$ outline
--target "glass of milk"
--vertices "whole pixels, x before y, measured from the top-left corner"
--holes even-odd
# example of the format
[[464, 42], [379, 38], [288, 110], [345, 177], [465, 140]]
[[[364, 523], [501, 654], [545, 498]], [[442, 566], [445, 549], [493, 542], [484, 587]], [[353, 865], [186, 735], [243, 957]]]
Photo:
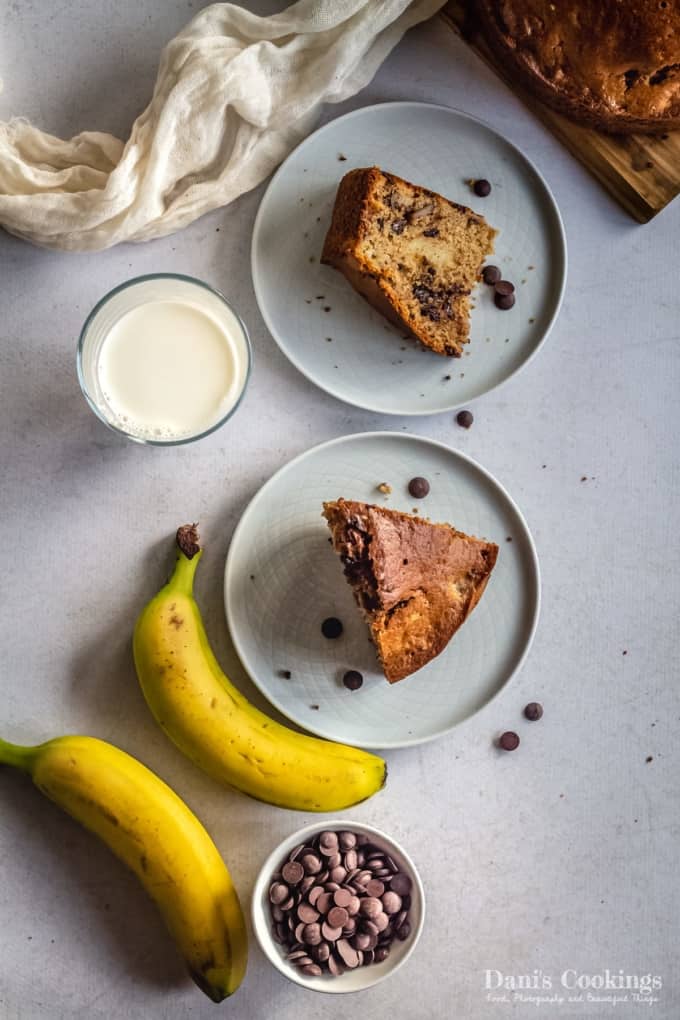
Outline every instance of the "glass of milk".
[[246, 389], [252, 361], [251, 346], [245, 325], [223, 296], [201, 280], [177, 274], [156, 274], [132, 278], [110, 292], [93, 309], [83, 327], [78, 344], [77, 363], [79, 382], [92, 411], [108, 426], [132, 441], [155, 445], [176, 445], [202, 438], [223, 425], [236, 410]]

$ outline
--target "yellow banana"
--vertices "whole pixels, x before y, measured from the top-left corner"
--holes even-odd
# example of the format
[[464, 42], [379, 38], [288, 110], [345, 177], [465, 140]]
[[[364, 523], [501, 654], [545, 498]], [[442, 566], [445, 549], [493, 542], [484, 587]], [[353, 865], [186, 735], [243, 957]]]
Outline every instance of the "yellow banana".
[[216, 1003], [235, 992], [244, 977], [247, 958], [247, 936], [241, 907], [228, 871], [212, 839], [184, 802], [156, 775], [131, 756], [110, 744], [88, 736], [64, 736], [35, 747], [20, 747], [0, 740], [0, 764], [12, 765], [30, 774], [37, 788], [80, 823], [101, 838], [136, 875], [157, 904], [196, 984]]
[[196, 527], [185, 526], [177, 531], [177, 562], [170, 582], [146, 605], [137, 622], [134, 635], [134, 657], [140, 684], [150, 709], [163, 730], [187, 757], [218, 781], [224, 782], [255, 798], [290, 809], [327, 812], [345, 808], [370, 797], [385, 784], [386, 762], [369, 752], [300, 734], [274, 721], [249, 703], [222, 671], [212, 651], [192, 592], [195, 573], [201, 554]]

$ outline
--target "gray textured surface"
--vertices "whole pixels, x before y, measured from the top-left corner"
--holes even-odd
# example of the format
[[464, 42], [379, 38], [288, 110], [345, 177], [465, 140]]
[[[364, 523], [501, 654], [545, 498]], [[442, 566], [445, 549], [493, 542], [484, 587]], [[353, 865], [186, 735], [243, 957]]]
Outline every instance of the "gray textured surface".
[[[413, 960], [390, 981], [362, 995], [361, 1010], [375, 1018], [636, 1017], [640, 1005], [488, 1003], [483, 970], [550, 974], [557, 988], [563, 970], [660, 975], [664, 986], [646, 1015], [671, 1020], [680, 1013], [677, 773], [678, 462], [677, 447], [680, 352], [675, 267], [680, 208], [677, 202], [646, 227], [636, 226], [505, 88], [438, 21], [413, 32], [392, 55], [371, 85], [343, 109], [386, 99], [423, 99], [460, 106], [506, 132], [545, 173], [563, 213], [570, 247], [570, 280], [561, 317], [545, 350], [517, 379], [475, 406], [475, 425], [466, 433], [447, 416], [404, 422], [355, 411], [309, 386], [269, 339], [254, 305], [248, 262], [250, 232], [262, 189], [166, 240], [91, 256], [49, 254], [0, 236], [1, 507], [4, 541], [2, 636], [3, 736], [26, 743], [75, 729], [111, 739], [163, 774], [207, 823], [247, 901], [259, 865], [274, 843], [306, 820], [217, 788], [174, 751], [154, 724], [138, 691], [131, 663], [130, 632], [137, 611], [166, 573], [170, 558], [168, 535], [185, 519], [200, 519], [208, 548], [197, 589], [216, 651], [239, 684], [252, 692], [232, 657], [224, 621], [221, 582], [230, 534], [247, 501], [276, 467], [319, 440], [368, 429], [399, 428], [444, 440], [474, 456], [508, 486], [527, 516], [539, 548], [544, 586], [542, 619], [531, 657], [515, 684], [487, 709], [440, 743], [389, 755], [390, 783], [384, 794], [349, 814], [391, 831], [414, 854], [428, 891], [429, 921]], [[155, 912], [117, 862], [15, 774], [0, 774], [0, 1016], [5, 1020], [210, 1017], [217, 1012], [189, 983]], [[231, 424], [193, 449], [155, 450], [123, 445], [94, 418], [81, 398], [74, 372], [76, 338], [83, 318], [101, 293], [129, 275], [154, 270], [188, 271], [223, 289], [247, 321], [255, 344], [255, 371], [245, 403]], [[25, 0], [0, 10], [1, 116], [22, 112], [56, 133], [94, 127], [123, 132], [149, 95], [159, 49], [193, 11], [175, 0], [61, 4]], [[348, 1003], [319, 999], [285, 982], [253, 946], [248, 979], [224, 1015], [292, 1020], [317, 1010], [339, 1019]], [[519, 752], [502, 758], [490, 746], [495, 732], [517, 727], [523, 739]], [[523, 725], [520, 708], [532, 698], [545, 702], [544, 720]]]

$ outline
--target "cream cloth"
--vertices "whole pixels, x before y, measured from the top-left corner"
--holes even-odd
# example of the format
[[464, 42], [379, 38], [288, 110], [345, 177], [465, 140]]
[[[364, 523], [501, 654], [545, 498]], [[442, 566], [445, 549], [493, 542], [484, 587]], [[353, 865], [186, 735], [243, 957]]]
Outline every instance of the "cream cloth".
[[98, 250], [125, 241], [144, 241], [171, 233], [258, 185], [312, 127], [323, 102], [339, 103], [365, 86], [407, 29], [438, 11], [444, 0], [300, 0], [283, 12], [263, 19], [231, 3], [216, 3], [204, 9], [163, 49], [152, 100], [133, 125], [127, 144], [108, 134], [88, 130], [66, 141], [56, 138], [20, 119], [0, 123], [0, 225], [12, 233], [45, 247], [73, 250]]

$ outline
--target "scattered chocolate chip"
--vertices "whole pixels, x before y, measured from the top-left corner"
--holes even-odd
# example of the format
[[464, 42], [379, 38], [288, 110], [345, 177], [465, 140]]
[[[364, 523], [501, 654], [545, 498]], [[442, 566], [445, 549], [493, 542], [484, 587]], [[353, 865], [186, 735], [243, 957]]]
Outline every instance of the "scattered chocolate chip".
[[345, 673], [343, 677], [343, 684], [348, 690], [355, 691], [361, 687], [363, 683], [363, 677], [361, 673], [355, 670], [350, 670]]
[[278, 676], [284, 679], [291, 679], [292, 674], [290, 670], [287, 670], [283, 669], [278, 671]]
[[468, 410], [463, 410], [457, 413], [456, 420], [457, 424], [465, 429], [469, 429], [473, 423], [474, 419], [472, 412]]
[[332, 342], [333, 337], [326, 337], [326, 342]]
[[515, 289], [514, 284], [510, 281], [502, 279], [494, 284], [495, 293], [501, 295], [506, 296], [514, 293]]
[[309, 706], [311, 710], [319, 710], [320, 708], [321, 707], [317, 704], [312, 704]]
[[339, 155], [338, 153], [338, 161], [345, 161], [348, 159], [347, 158], [344, 154], [340, 153]]
[[489, 181], [485, 179], [479, 179], [474, 181], [473, 188], [475, 194], [480, 197], [487, 197], [491, 191], [491, 185]]
[[435, 237], [439, 236], [439, 230], [436, 228], [430, 228], [423, 231], [423, 236], [428, 237]]
[[417, 476], [417, 477], [412, 478], [408, 484], [408, 492], [415, 498], [423, 498], [427, 496], [430, 491], [430, 485], [426, 478]]
[[321, 625], [322, 635], [328, 639], [336, 639], [343, 633], [343, 624], [338, 618], [330, 617], [324, 620]]
[[444, 379], [444, 381], [450, 381], [452, 377], [450, 376], [452, 375], [448, 374], [443, 377]]
[[327, 313], [331, 311], [331, 306], [325, 306], [323, 310]]
[[543, 708], [541, 704], [536, 702], [531, 702], [524, 707], [524, 714], [527, 720], [532, 721], [538, 721], [543, 715]]
[[495, 293], [494, 298], [494, 302], [497, 308], [501, 310], [509, 310], [515, 305], [515, 297], [514, 293], [507, 294], [507, 295]]
[[506, 536], [506, 542], [511, 543], [513, 540], [511, 536]]
[[501, 280], [501, 271], [496, 265], [488, 265], [483, 268], [482, 275], [483, 282], [488, 285], [494, 285]]
[[623, 656], [626, 656], [628, 654], [627, 650], [623, 650], [622, 653]]
[[646, 763], [651, 763], [653, 760], [653, 756], [650, 755], [645, 758]]
[[505, 751], [513, 751], [519, 746], [520, 740], [519, 736], [515, 732], [509, 731], [505, 731], [498, 740], [498, 746]]
[[402, 218], [394, 221], [391, 225], [391, 231], [396, 234], [402, 234], [406, 226], [406, 220]]

